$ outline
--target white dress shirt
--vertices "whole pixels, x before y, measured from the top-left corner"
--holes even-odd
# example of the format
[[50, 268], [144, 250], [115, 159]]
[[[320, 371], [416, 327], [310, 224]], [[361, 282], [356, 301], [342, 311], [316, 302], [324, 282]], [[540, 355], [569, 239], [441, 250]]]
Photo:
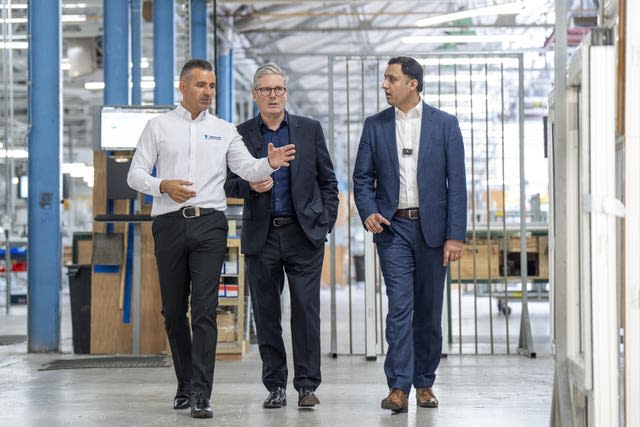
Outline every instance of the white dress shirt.
[[[128, 186], [136, 190], [153, 196], [152, 217], [177, 210], [184, 206], [195, 206], [225, 211], [226, 207], [226, 197], [224, 187], [227, 174], [227, 166], [236, 174], [248, 181], [258, 181], [266, 179], [274, 170], [268, 162], [268, 158], [256, 159], [249, 153], [234, 125], [216, 117], [203, 110], [196, 119], [191, 120], [191, 113], [180, 104], [177, 108], [149, 120], [139, 139], [131, 164], [127, 179]], [[197, 195], [181, 204], [174, 201], [166, 194], [160, 193], [160, 182], [165, 179], [181, 179], [193, 182], [190, 187]], [[155, 165], [156, 176], [150, 176]]]
[[[400, 191], [399, 198], [399, 209], [419, 207], [419, 200], [417, 180], [418, 154], [421, 134], [422, 114], [422, 101], [420, 100], [416, 106], [409, 110], [407, 114], [395, 107], [396, 142], [399, 164]], [[411, 149], [413, 154], [409, 155], [402, 154], [405, 149]]]

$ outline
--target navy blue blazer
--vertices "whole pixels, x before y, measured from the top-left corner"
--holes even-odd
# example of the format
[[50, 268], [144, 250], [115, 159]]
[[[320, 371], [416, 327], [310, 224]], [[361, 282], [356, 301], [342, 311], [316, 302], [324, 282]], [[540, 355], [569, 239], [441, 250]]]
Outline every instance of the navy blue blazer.
[[[446, 239], [466, 241], [467, 207], [467, 199], [464, 146], [457, 118], [452, 115], [423, 103], [417, 175], [419, 200], [420, 220], [425, 241], [431, 247], [443, 246]], [[379, 213], [390, 221], [399, 205], [399, 163], [396, 144], [395, 117], [395, 109], [392, 107], [366, 118], [359, 145], [353, 175], [355, 203], [363, 223], [371, 214]], [[374, 241], [379, 241], [381, 234], [374, 234]]]
[[[308, 118], [288, 114], [289, 138], [290, 143], [295, 144], [295, 159], [290, 162], [290, 188], [292, 200], [298, 222], [312, 244], [318, 247], [326, 242], [326, 236], [332, 229], [336, 221], [338, 209], [338, 190], [337, 181], [320, 122]], [[258, 193], [251, 190], [247, 181], [228, 171], [225, 190], [228, 197], [244, 198], [241, 240], [242, 253], [249, 255], [254, 255], [260, 252], [265, 243], [271, 216], [271, 191]], [[259, 118], [255, 117], [241, 124], [237, 128], [250, 153], [257, 158], [263, 157], [262, 137]]]

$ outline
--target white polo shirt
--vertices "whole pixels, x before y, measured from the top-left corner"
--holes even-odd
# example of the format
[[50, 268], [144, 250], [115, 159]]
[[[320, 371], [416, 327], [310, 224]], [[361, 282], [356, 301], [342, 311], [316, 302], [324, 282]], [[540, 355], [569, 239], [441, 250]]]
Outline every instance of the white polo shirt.
[[[127, 179], [129, 186], [136, 190], [153, 196], [152, 217], [177, 210], [184, 206], [195, 206], [225, 211], [226, 207], [226, 197], [224, 189], [228, 166], [230, 170], [247, 181], [258, 181], [266, 179], [274, 170], [269, 164], [267, 158], [255, 159], [249, 152], [233, 124], [218, 118], [205, 111], [201, 112], [196, 119], [191, 120], [191, 113], [180, 104], [177, 108], [149, 120], [139, 140], [130, 168]], [[181, 204], [174, 201], [166, 194], [162, 194], [159, 188], [160, 182], [165, 179], [180, 179], [193, 182], [191, 188], [197, 195]], [[155, 165], [156, 176], [150, 176]]]

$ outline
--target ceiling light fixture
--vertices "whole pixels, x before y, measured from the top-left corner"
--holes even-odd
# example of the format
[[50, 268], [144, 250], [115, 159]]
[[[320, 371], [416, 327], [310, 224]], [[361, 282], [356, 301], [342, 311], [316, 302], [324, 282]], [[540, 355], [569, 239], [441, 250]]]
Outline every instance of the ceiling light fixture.
[[62, 15], [61, 21], [65, 23], [72, 22], [84, 22], [87, 20], [86, 15]]
[[18, 159], [24, 159], [28, 158], [28, 153], [26, 150], [22, 149], [11, 149], [7, 150], [1, 149], [0, 152], [0, 157], [6, 157]]
[[25, 3], [21, 4], [11, 4], [4, 6], [6, 5], [0, 5], [0, 9], [8, 8], [13, 9], [27, 9], [27, 4]]
[[526, 37], [523, 35], [440, 35], [428, 35], [426, 36], [406, 36], [401, 38], [402, 42], [406, 44], [435, 44], [458, 43], [484, 43], [513, 42], [522, 41]]
[[518, 59], [513, 57], [463, 57], [458, 56], [454, 57], [446, 57], [422, 58], [418, 59], [418, 62], [426, 66], [449, 65], [504, 65], [508, 67], [517, 67], [518, 63]]
[[[84, 88], [87, 90], [104, 90], [105, 86], [105, 83], [101, 81], [92, 81], [84, 83]], [[151, 80], [146, 80], [144, 77], [140, 85], [142, 89], [155, 89], [155, 81]], [[179, 81], [174, 81], [174, 88], [179, 88]], [[129, 88], [133, 87], [132, 82], [129, 82]]]
[[24, 41], [10, 41], [5, 43], [5, 42], [0, 41], [0, 49], [4, 49], [8, 48], [9, 49], [28, 49], [28, 42]]
[[417, 26], [432, 26], [448, 22], [480, 16], [503, 15], [514, 15], [519, 13], [526, 5], [529, 1], [516, 1], [514, 2], [501, 4], [497, 5], [450, 13], [421, 19], [415, 22]]
[[11, 24], [25, 23], [27, 22], [27, 18], [7, 18], [6, 20], [4, 19], [0, 19], [0, 23], [6, 23], [4, 22]]

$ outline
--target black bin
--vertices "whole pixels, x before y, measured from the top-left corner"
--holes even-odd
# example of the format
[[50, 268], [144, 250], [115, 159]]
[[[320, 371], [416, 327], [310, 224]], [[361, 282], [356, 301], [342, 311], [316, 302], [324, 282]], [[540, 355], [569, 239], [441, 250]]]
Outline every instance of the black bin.
[[91, 264], [70, 264], [67, 273], [69, 279], [70, 300], [72, 323], [72, 331], [73, 351], [77, 354], [88, 354], [90, 351], [90, 334], [91, 312]]
[[365, 280], [365, 262], [364, 255], [354, 255], [353, 258], [354, 263], [355, 267], [355, 281], [358, 282], [364, 282]]

